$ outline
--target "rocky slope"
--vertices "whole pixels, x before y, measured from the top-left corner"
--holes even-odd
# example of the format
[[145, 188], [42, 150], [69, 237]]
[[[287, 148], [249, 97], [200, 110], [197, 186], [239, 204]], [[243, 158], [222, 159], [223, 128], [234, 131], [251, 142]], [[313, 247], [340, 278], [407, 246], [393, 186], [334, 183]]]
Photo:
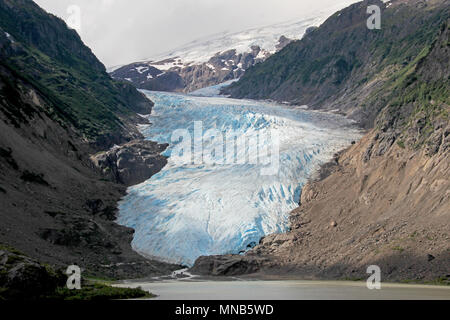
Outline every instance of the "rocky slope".
[[43, 265], [14, 249], [0, 245], [0, 300], [9, 299], [35, 299], [43, 295], [52, 293], [58, 286], [63, 286], [68, 278], [62, 272], [53, 270], [48, 266]]
[[448, 150], [430, 158], [422, 152], [412, 151], [406, 152], [395, 144], [385, 156], [376, 156], [365, 163], [364, 155], [374, 138], [373, 133], [337, 158], [338, 163], [329, 168], [332, 173], [325, 179], [311, 182], [304, 187], [300, 207], [291, 213], [291, 231], [286, 234], [272, 235], [262, 239], [258, 245], [244, 256], [206, 257], [200, 258], [192, 270], [193, 273], [220, 275], [239, 275], [259, 272], [260, 276], [276, 277], [281, 274], [291, 277], [330, 279], [367, 279], [366, 268], [370, 265], [380, 265], [383, 279], [392, 281], [409, 280], [450, 280], [449, 214], [450, 202], [448, 191], [450, 187], [449, 180]]
[[[39, 261], [61, 267], [76, 263], [91, 275], [122, 278], [165, 274], [178, 267], [145, 259], [134, 252], [130, 246], [133, 230], [114, 224], [117, 202], [124, 194], [126, 187], [115, 182], [141, 182], [163, 165], [164, 159], [159, 154], [165, 147], [141, 142], [144, 152], [136, 151], [139, 142], [127, 142], [142, 138], [135, 125], [145, 121], [135, 113], [150, 113], [153, 104], [128, 83], [113, 81], [106, 72], [104, 67], [82, 42], [74, 30], [69, 30], [63, 21], [45, 12], [30, 0], [0, 0], [0, 242], [18, 249], [26, 255]], [[136, 148], [129, 154], [136, 153], [142, 176], [122, 174], [120, 181], [114, 176], [103, 175], [90, 159], [91, 155], [125, 143], [123, 149]], [[122, 165], [118, 165], [118, 173], [126, 170]]]
[[[450, 107], [450, 65], [450, 30], [449, 21], [437, 26], [430, 46], [425, 42], [424, 47], [412, 61], [401, 68], [394, 68], [386, 75], [389, 79], [383, 85], [384, 95], [377, 93], [372, 96], [372, 100], [383, 107], [374, 121], [374, 126], [362, 140], [336, 156], [332, 162], [324, 166], [314, 179], [303, 188], [299, 207], [292, 212], [290, 217], [291, 231], [285, 234], [272, 235], [262, 239], [258, 245], [244, 255], [199, 258], [191, 271], [198, 274], [231, 275], [256, 273], [260, 276], [277, 277], [281, 274], [291, 277], [337, 279], [367, 279], [366, 268], [370, 265], [380, 265], [383, 280], [398, 281], [406, 280], [450, 282], [450, 196], [450, 169], [449, 165], [450, 129], [449, 115]], [[413, 0], [412, 5], [423, 2]]]
[[[264, 62], [249, 69], [239, 81], [224, 89], [225, 93], [237, 98], [268, 99], [302, 105], [307, 105], [311, 108], [336, 111], [355, 119], [366, 128], [371, 128], [377, 115], [384, 106], [383, 98], [384, 86], [395, 71], [403, 68], [414, 60], [425, 47], [430, 45], [436, 33], [435, 31], [449, 15], [448, 1], [440, 0], [427, 1], [407, 0], [395, 0], [384, 3], [378, 0], [359, 2], [334, 14], [318, 28], [307, 34], [302, 40], [293, 42], [281, 51]], [[366, 12], [368, 5], [377, 4], [381, 9], [382, 25], [381, 30], [370, 30], [365, 26], [369, 16]]]

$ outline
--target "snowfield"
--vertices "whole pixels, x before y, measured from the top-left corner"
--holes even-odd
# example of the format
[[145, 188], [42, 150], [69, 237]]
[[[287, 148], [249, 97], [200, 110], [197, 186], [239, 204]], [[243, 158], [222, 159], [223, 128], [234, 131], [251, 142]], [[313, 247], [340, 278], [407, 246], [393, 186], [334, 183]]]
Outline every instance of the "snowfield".
[[[198, 256], [241, 252], [258, 243], [263, 235], [287, 231], [289, 212], [297, 206], [302, 186], [320, 164], [327, 161], [338, 151], [360, 136], [358, 131], [350, 128], [350, 121], [336, 115], [307, 111], [299, 108], [252, 101], [230, 99], [222, 97], [203, 97], [178, 94], [144, 91], [155, 104], [150, 120], [152, 124], [140, 127], [143, 134], [149, 139], [170, 145], [165, 154], [170, 157], [166, 167], [144, 183], [129, 188], [128, 193], [119, 205], [118, 223], [136, 229], [132, 245], [135, 250], [148, 257], [155, 257], [161, 260], [191, 266]], [[241, 163], [208, 164], [202, 163], [193, 164], [191, 160], [202, 156], [202, 150], [170, 155], [184, 140], [170, 141], [175, 130], [187, 129], [194, 143], [194, 122], [201, 121], [203, 133], [212, 128], [218, 130], [216, 136], [231, 134], [241, 137], [251, 137], [268, 132], [276, 132], [279, 137], [279, 165], [275, 175], [261, 175], [261, 169], [269, 164], [243, 157], [243, 149], [236, 150], [237, 158]], [[203, 142], [204, 147], [223, 146], [222, 140], [205, 136]], [[245, 145], [245, 154], [252, 154], [251, 146]], [[268, 139], [265, 146], [257, 145], [261, 148], [271, 147], [272, 141]]]

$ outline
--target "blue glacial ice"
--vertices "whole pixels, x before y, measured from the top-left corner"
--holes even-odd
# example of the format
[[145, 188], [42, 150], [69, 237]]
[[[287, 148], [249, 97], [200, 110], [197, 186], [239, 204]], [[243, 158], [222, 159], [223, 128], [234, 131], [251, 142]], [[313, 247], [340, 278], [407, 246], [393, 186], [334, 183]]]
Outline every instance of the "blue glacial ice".
[[[144, 91], [156, 103], [152, 113], [148, 118], [152, 124], [139, 127], [145, 137], [151, 140], [171, 144], [164, 154], [169, 156], [167, 167], [143, 183], [130, 187], [127, 194], [119, 204], [118, 223], [136, 229], [132, 245], [135, 250], [143, 255], [161, 260], [191, 266], [198, 256], [233, 253], [238, 253], [259, 242], [260, 238], [267, 234], [285, 232], [288, 227], [289, 212], [297, 206], [302, 186], [321, 163], [328, 161], [335, 153], [360, 137], [360, 132], [352, 128], [350, 121], [336, 115], [304, 110], [300, 108], [246, 100], [237, 100], [221, 97], [203, 97], [178, 94]], [[201, 121], [203, 132], [214, 129], [223, 134], [250, 137], [267, 132], [275, 132], [279, 138], [279, 167], [275, 175], [263, 175], [261, 169], [268, 164], [252, 159], [251, 147], [246, 144], [244, 149], [233, 150], [240, 162], [207, 163], [190, 160], [202, 158], [202, 150], [188, 150], [184, 152], [175, 152], [183, 140], [171, 140], [175, 129], [187, 129], [194, 142], [194, 125], [195, 121]], [[219, 146], [223, 146], [223, 140], [205, 135], [203, 141], [204, 148]], [[210, 157], [214, 158], [217, 154], [213, 152]]]

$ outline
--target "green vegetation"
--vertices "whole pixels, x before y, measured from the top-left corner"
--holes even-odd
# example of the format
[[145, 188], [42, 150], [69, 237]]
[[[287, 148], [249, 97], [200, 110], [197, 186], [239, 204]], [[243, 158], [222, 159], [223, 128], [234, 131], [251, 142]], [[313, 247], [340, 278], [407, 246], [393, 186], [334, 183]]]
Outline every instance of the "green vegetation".
[[151, 298], [156, 296], [145, 291], [140, 288], [123, 288], [113, 287], [109, 285], [100, 283], [91, 283], [87, 285], [83, 285], [81, 290], [70, 290], [66, 288], [58, 288], [54, 294], [45, 297], [45, 299], [58, 300], [79, 300], [98, 301], [102, 300], [125, 299], [147, 298]]
[[344, 277], [340, 280], [345, 281], [355, 281], [353, 282], [365, 281], [365, 279], [361, 277]]
[[23, 255], [23, 253], [16, 249], [10, 246], [6, 245], [0, 243], [0, 249], [1, 251], [5, 251], [10, 252], [17, 255]]
[[[88, 301], [100, 301], [118, 299], [128, 299], [151, 298], [156, 296], [139, 288], [119, 288], [104, 284], [98, 283], [93, 283], [84, 286], [79, 290], [70, 290], [64, 287], [57, 288], [53, 293], [38, 297], [31, 298], [34, 300], [68, 300], [75, 301], [79, 300]], [[5, 300], [10, 300], [8, 288], [0, 287], [0, 301]]]
[[406, 279], [398, 281], [401, 283], [414, 284], [436, 285], [443, 286], [450, 286], [450, 278], [446, 276], [442, 276], [430, 281], [425, 280], [413, 279]]
[[[64, 21], [43, 11], [31, 0], [6, 0], [0, 2], [0, 44], [2, 48], [0, 52], [0, 67], [12, 75], [8, 78], [2, 74], [1, 80], [6, 84], [0, 91], [0, 96], [4, 96], [13, 104], [8, 110], [11, 115], [13, 124], [17, 126], [24, 121], [23, 113], [29, 118], [35, 116], [36, 111], [18, 100], [18, 91], [24, 89], [18, 84], [18, 80], [34, 88], [40, 96], [42, 109], [49, 117], [65, 128], [70, 127], [74, 128], [88, 141], [102, 145], [109, 142], [110, 138], [123, 136], [127, 125], [135, 115], [135, 111], [149, 110], [152, 104], [130, 84], [111, 80], [103, 65], [83, 43], [75, 31], [68, 29]], [[7, 39], [3, 31], [7, 31], [14, 38], [14, 43]]]
[[391, 250], [402, 252], [404, 251], [404, 248], [400, 246], [395, 246], [391, 248], [393, 249]]
[[[316, 106], [331, 102], [344, 93], [362, 112], [361, 124], [366, 127], [372, 127], [379, 112], [390, 103], [394, 106], [404, 106], [411, 102], [415, 103], [417, 108], [411, 116], [404, 110], [400, 113], [406, 116], [401, 122], [413, 121], [416, 115], [423, 113], [429, 124], [433, 123], [435, 115], [442, 111], [438, 103], [448, 99], [448, 78], [434, 84], [424, 80], [420, 86], [415, 84], [421, 78], [416, 72], [417, 65], [429, 54], [441, 25], [450, 17], [450, 8], [442, 2], [419, 7], [413, 3], [401, 5], [386, 9], [383, 13], [382, 30], [368, 30], [365, 24], [367, 19], [365, 3], [357, 3], [335, 14], [317, 29], [299, 41], [295, 41], [265, 61], [249, 69], [239, 81], [224, 89], [226, 93], [238, 98], [272, 99]], [[431, 126], [425, 128], [423, 141], [416, 141], [421, 146], [431, 131]], [[448, 38], [439, 45], [445, 46]], [[370, 90], [364, 87], [370, 83]], [[381, 82], [385, 85], [372, 85]]]
[[28, 182], [40, 184], [45, 186], [49, 186], [49, 183], [44, 179], [43, 174], [38, 174], [25, 170], [20, 177], [23, 181]]
[[409, 238], [414, 239], [418, 236], [418, 232], [416, 231], [415, 231], [411, 234], [410, 234]]
[[[439, 60], [446, 60], [446, 54], [441, 43], [446, 41], [447, 35], [445, 22], [440, 29], [440, 35], [436, 37], [431, 46], [426, 46], [412, 62], [394, 74], [385, 84], [382, 90], [390, 93], [385, 100], [388, 105], [383, 119], [379, 123], [378, 129], [383, 129], [388, 122], [393, 130], [398, 131], [397, 144], [403, 148], [410, 147], [416, 150], [426, 145], [430, 148], [429, 153], [437, 152], [439, 139], [435, 141], [431, 138], [436, 129], [449, 120], [450, 90], [450, 83], [448, 79], [448, 66], [439, 64]], [[379, 98], [379, 94], [375, 94], [370, 98], [374, 103]], [[434, 74], [433, 68], [437, 69], [442, 75]], [[434, 67], [430, 67], [430, 63], [434, 64]]]
[[[95, 139], [96, 137], [119, 131], [123, 124], [118, 115], [127, 116], [133, 115], [131, 109], [127, 108], [114, 84], [106, 74], [94, 75], [92, 71], [82, 69], [84, 65], [79, 65], [77, 69], [67, 67], [56, 63], [47, 56], [32, 48], [27, 48], [26, 54], [11, 58], [1, 62], [19, 78], [31, 84], [45, 97], [46, 111], [49, 116], [64, 126], [70, 124], [79, 130], [89, 139]], [[25, 74], [22, 70], [26, 70]]]
[[123, 299], [150, 298], [155, 296], [139, 288], [118, 288], [112, 286], [114, 279], [103, 279], [91, 277], [82, 278], [82, 290], [69, 290], [65, 285], [67, 277], [60, 269], [59, 271], [47, 264], [42, 264], [28, 257], [17, 250], [9, 246], [0, 244], [0, 251], [6, 251], [0, 262], [0, 300], [92, 300], [96, 301], [100, 300]]

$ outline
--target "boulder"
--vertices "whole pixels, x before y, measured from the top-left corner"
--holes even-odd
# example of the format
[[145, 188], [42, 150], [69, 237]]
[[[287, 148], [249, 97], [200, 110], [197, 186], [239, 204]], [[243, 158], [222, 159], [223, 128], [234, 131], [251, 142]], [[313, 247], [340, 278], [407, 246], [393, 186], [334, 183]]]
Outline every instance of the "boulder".
[[239, 255], [225, 255], [223, 256], [203, 256], [198, 258], [195, 262], [194, 266], [189, 270], [192, 274], [199, 275], [224, 276], [234, 276], [254, 273], [259, 271], [265, 260], [265, 259], [258, 257], [250, 257]]
[[145, 140], [135, 140], [119, 146], [116, 146], [108, 151], [97, 154], [90, 158], [93, 162], [101, 171], [104, 176], [115, 182], [129, 186], [141, 183], [148, 179], [153, 175], [160, 171], [167, 163], [167, 157], [161, 155], [160, 153], [164, 151], [168, 145]]
[[0, 249], [0, 286], [3, 290], [0, 293], [0, 298], [24, 300], [35, 299], [53, 292], [59, 286], [63, 286], [67, 278], [62, 272], [54, 271], [50, 266], [45, 266], [15, 250], [8, 249], [1, 246]]

